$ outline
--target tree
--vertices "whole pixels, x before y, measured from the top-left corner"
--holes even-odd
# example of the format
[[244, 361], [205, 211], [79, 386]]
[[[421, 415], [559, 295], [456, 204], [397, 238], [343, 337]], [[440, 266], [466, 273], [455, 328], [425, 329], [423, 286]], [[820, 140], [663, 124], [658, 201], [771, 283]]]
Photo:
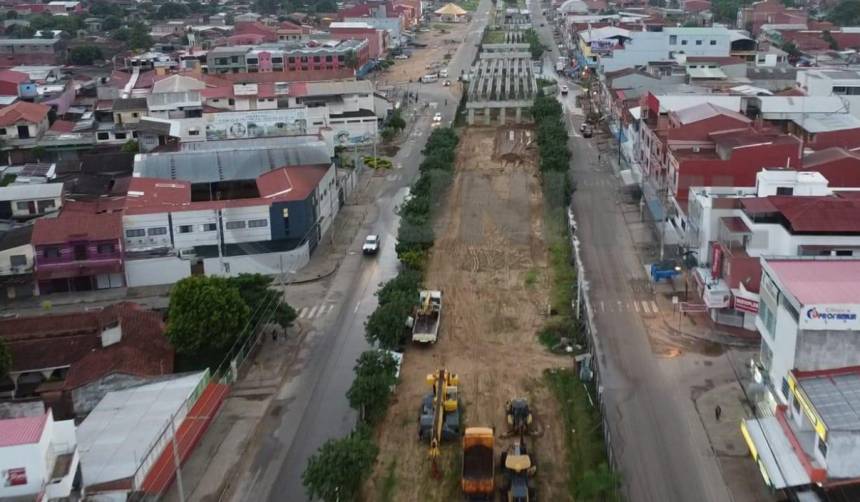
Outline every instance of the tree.
[[129, 48], [134, 49], [148, 49], [152, 46], [153, 42], [148, 29], [144, 24], [137, 24], [129, 30], [127, 43], [128, 41]]
[[397, 363], [390, 353], [379, 350], [370, 350], [361, 354], [354, 369], [355, 373], [355, 378], [350, 388], [346, 393], [351, 407], [359, 411], [363, 420], [369, 424], [374, 424], [385, 415], [392, 388], [396, 382], [396, 371]]
[[751, 0], [714, 0], [711, 4], [711, 11], [714, 17], [714, 21], [724, 23], [733, 24], [737, 22], [737, 13], [742, 7], [751, 3]]
[[532, 60], [540, 60], [544, 51], [544, 47], [540, 40], [537, 32], [533, 29], [527, 29], [525, 32], [525, 38], [530, 47], [529, 48], [531, 54]]
[[18, 15], [17, 11], [13, 10], [8, 10], [5, 15], [5, 19], [9, 20], [13, 19], [17, 19]]
[[407, 269], [400, 271], [396, 277], [381, 285], [376, 294], [380, 305], [388, 304], [394, 301], [399, 297], [404, 296], [411, 297], [417, 302], [418, 293], [422, 282], [422, 273], [412, 270]]
[[121, 27], [123, 23], [122, 19], [118, 16], [110, 15], [105, 18], [102, 23], [102, 30], [107, 31], [111, 31]]
[[274, 14], [278, 11], [281, 6], [281, 2], [278, 0], [255, 0], [254, 3], [255, 8], [254, 10], [263, 14]]
[[23, 25], [16, 24], [6, 29], [4, 33], [7, 37], [16, 38], [30, 38], [34, 35], [35, 31], [32, 27]]
[[186, 17], [189, 13], [189, 8], [185, 4], [174, 2], [168, 2], [161, 5], [155, 13], [155, 19], [174, 19]]
[[384, 127], [380, 134], [381, 138], [384, 142], [391, 142], [397, 134], [397, 130], [392, 127]]
[[396, 109], [393, 113], [389, 121], [388, 125], [393, 128], [397, 130], [401, 130], [406, 127], [406, 123], [401, 114], [400, 109]]
[[237, 289], [251, 312], [251, 322], [254, 326], [261, 321], [272, 322], [284, 328], [290, 327], [297, 316], [297, 311], [281, 299], [283, 296], [281, 292], [271, 288], [273, 278], [259, 274], [240, 274], [239, 276], [227, 279], [230, 285]]
[[802, 53], [794, 42], [789, 41], [783, 44], [781, 48], [788, 54], [790, 58], [796, 58], [802, 55]]
[[369, 317], [366, 323], [366, 337], [370, 343], [375, 343], [378, 347], [388, 350], [394, 350], [401, 347], [406, 329], [406, 320], [415, 303], [402, 296], [393, 301], [378, 307]]
[[76, 65], [92, 65], [94, 61], [103, 59], [103, 55], [101, 49], [98, 47], [90, 45], [85, 45], [71, 49], [69, 56], [70, 62]]
[[586, 470], [577, 484], [577, 499], [593, 501], [600, 500], [608, 500], [610, 496], [614, 493], [620, 485], [621, 480], [619, 475], [611, 471], [606, 463], [602, 463], [596, 467], [598, 468]]
[[309, 499], [319, 499], [325, 502], [344, 502], [356, 499], [359, 494], [363, 479], [371, 470], [379, 451], [366, 431], [352, 433], [345, 438], [328, 440], [308, 461], [302, 476], [302, 482]]
[[833, 8], [827, 16], [828, 20], [833, 22], [840, 26], [854, 26], [860, 23], [860, 0], [843, 0]]
[[314, 6], [315, 12], [324, 13], [328, 13], [337, 12], [338, 10], [336, 2], [333, 0], [317, 0]]
[[838, 42], [834, 38], [832, 34], [829, 30], [824, 30], [822, 34], [822, 38], [827, 41], [829, 45], [832, 50], [839, 50]]
[[121, 152], [126, 153], [134, 154], [139, 153], [139, 145], [138, 141], [134, 140], [128, 140], [123, 144], [121, 148]]
[[358, 56], [354, 50], [350, 50], [345, 56], [344, 60], [344, 64], [349, 68], [354, 70], [358, 68], [359, 64]]
[[99, 17], [105, 17], [109, 16], [122, 17], [125, 15], [123, 8], [116, 4], [105, 0], [95, 0], [90, 5], [89, 11], [91, 15]]
[[130, 37], [130, 30], [126, 27], [121, 27], [115, 30], [110, 33], [110, 37], [116, 41], [127, 42]]
[[167, 336], [178, 353], [189, 354], [199, 351], [217, 351], [229, 349], [246, 325], [250, 315], [250, 310], [243, 300], [239, 291], [226, 279], [219, 277], [193, 276], [181, 280], [175, 284], [171, 292], [168, 313]]
[[0, 377], [5, 377], [8, 373], [12, 367], [12, 356], [10, 351], [5, 341], [0, 338]]

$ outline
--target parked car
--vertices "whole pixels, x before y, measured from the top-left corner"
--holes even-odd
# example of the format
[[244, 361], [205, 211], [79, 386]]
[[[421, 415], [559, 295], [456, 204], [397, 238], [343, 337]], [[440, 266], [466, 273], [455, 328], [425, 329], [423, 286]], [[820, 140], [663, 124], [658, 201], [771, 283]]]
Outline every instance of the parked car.
[[451, 85], [451, 81], [450, 80], [446, 80], [443, 82], [443, 86], [447, 86], [446, 87]]
[[440, 69], [439, 76], [442, 78], [447, 78], [448, 76], [448, 70], [446, 69], [442, 69], [441, 71]]
[[433, 120], [434, 125], [439, 124], [442, 122], [442, 114], [439, 112], [437, 112], [433, 117], [432, 122]]
[[565, 96], [568, 95], [569, 89], [567, 85], [562, 85], [560, 89], [561, 95]]
[[368, 255], [374, 255], [378, 253], [380, 242], [380, 238], [378, 234], [371, 234], [366, 237], [363, 245], [362, 250], [363, 254]]
[[409, 59], [409, 55], [405, 54], [399, 54], [395, 56], [394, 55], [394, 59], [401, 60], [405, 60]]

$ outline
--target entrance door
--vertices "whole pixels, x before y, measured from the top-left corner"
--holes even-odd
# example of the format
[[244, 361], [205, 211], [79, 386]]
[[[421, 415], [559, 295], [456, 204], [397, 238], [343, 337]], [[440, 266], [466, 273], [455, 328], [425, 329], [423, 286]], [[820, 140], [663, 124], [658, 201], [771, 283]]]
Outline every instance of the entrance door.
[[21, 139], [28, 139], [30, 138], [29, 127], [30, 126], [17, 126], [18, 136]]

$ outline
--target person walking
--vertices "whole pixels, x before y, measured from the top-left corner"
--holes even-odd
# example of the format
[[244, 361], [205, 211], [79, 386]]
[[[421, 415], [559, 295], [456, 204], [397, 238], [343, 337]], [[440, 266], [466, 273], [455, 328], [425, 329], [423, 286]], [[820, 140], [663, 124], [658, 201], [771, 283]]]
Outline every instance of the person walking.
[[716, 421], [720, 421], [722, 410], [720, 406], [718, 404], [715, 408], [715, 417]]

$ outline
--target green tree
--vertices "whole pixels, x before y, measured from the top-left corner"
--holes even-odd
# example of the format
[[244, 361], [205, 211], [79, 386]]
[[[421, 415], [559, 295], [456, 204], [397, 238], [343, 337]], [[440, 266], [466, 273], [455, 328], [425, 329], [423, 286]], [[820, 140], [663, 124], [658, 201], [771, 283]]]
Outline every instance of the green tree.
[[167, 2], [159, 6], [154, 18], [159, 19], [176, 19], [186, 17], [189, 13], [189, 8], [185, 4], [176, 2]]
[[255, 11], [264, 14], [274, 14], [278, 11], [281, 6], [281, 0], [254, 0]]
[[854, 26], [860, 23], [860, 0], [843, 0], [833, 8], [828, 14], [827, 19], [840, 26]]
[[168, 313], [167, 336], [179, 354], [192, 354], [199, 351], [208, 352], [226, 350], [230, 348], [246, 325], [250, 315], [250, 310], [243, 300], [240, 292], [225, 279], [218, 277], [192, 276], [181, 280], [175, 284], [171, 291]]
[[325, 502], [345, 502], [354, 500], [358, 497], [363, 479], [371, 470], [379, 451], [367, 432], [354, 432], [345, 438], [328, 440], [308, 461], [302, 476], [302, 482], [307, 494], [308, 498], [321, 500]]
[[148, 49], [152, 46], [153, 42], [148, 29], [144, 24], [137, 24], [130, 29], [128, 35], [128, 41], [129, 48], [136, 50], [139, 49]]
[[578, 499], [589, 501], [611, 500], [612, 496], [620, 486], [621, 482], [620, 476], [609, 469], [606, 463], [601, 463], [596, 468], [585, 471], [577, 484], [576, 494]]
[[110, 33], [110, 37], [116, 41], [127, 42], [130, 37], [130, 29], [124, 26], [114, 30]]
[[733, 25], [737, 22], [737, 14], [741, 7], [751, 4], [753, 0], [714, 0], [711, 4], [711, 11], [714, 17], [715, 22], [727, 23]]
[[121, 152], [126, 153], [134, 154], [139, 153], [139, 145], [138, 141], [134, 140], [127, 140], [122, 146], [120, 150]]
[[105, 17], [110, 16], [123, 17], [125, 14], [124, 9], [115, 3], [105, 0], [96, 0], [90, 3], [90, 7], [89, 10], [91, 15], [99, 17]]
[[16, 24], [6, 29], [4, 33], [7, 37], [14, 38], [30, 38], [34, 35], [35, 31], [32, 27], [23, 25]]
[[802, 53], [794, 42], [789, 41], [783, 44], [781, 48], [792, 58], [796, 58], [802, 55]]
[[71, 49], [69, 56], [69, 61], [76, 65], [92, 65], [94, 61], [103, 59], [103, 55], [101, 49], [98, 47], [90, 45], [85, 45]]
[[5, 13], [5, 19], [9, 20], [13, 19], [17, 19], [18, 15], [17, 11], [13, 10], [10, 10]]
[[393, 113], [389, 121], [388, 125], [393, 128], [397, 130], [401, 130], [406, 127], [406, 123], [402, 116], [402, 115], [399, 109], [396, 109]]
[[122, 19], [118, 16], [110, 15], [105, 18], [102, 23], [102, 30], [107, 31], [111, 31], [121, 27], [123, 23]]
[[0, 339], [0, 377], [6, 376], [12, 367], [12, 355], [5, 341], [5, 340]]
[[529, 46], [530, 53], [533, 60], [540, 60], [545, 49], [543, 45], [540, 41], [538, 33], [533, 29], [527, 29], [525, 32], [525, 39]]
[[397, 134], [397, 130], [392, 127], [384, 127], [380, 134], [381, 138], [384, 142], [391, 142], [395, 138]]
[[422, 274], [417, 271], [407, 269], [400, 271], [396, 277], [381, 285], [376, 294], [379, 304], [382, 305], [392, 302], [403, 296], [410, 297], [416, 302], [422, 281]]
[[315, 12], [322, 13], [332, 13], [338, 11], [337, 4], [334, 0], [318, 0], [314, 5]]
[[396, 362], [390, 353], [379, 350], [370, 350], [361, 354], [354, 369], [355, 377], [347, 395], [351, 407], [359, 411], [364, 421], [370, 424], [375, 424], [383, 417], [387, 408], [392, 389], [396, 382]]
[[365, 329], [368, 341], [383, 349], [390, 350], [395, 350], [401, 347], [406, 330], [406, 319], [414, 306], [413, 302], [404, 297], [398, 297], [395, 301], [379, 306], [368, 318]]
[[827, 41], [829, 45], [832, 50], [839, 50], [838, 42], [834, 38], [832, 34], [829, 30], [824, 30], [822, 33], [822, 38]]
[[359, 66], [359, 62], [357, 54], [354, 50], [350, 50], [345, 56], [344, 60], [344, 64], [349, 68], [356, 70]]
[[283, 301], [283, 294], [279, 291], [272, 288], [273, 278], [259, 274], [241, 274], [236, 277], [227, 279], [230, 285], [237, 289], [251, 312], [251, 323], [255, 325], [261, 321], [272, 322], [284, 328], [290, 327], [298, 315], [295, 309]]

